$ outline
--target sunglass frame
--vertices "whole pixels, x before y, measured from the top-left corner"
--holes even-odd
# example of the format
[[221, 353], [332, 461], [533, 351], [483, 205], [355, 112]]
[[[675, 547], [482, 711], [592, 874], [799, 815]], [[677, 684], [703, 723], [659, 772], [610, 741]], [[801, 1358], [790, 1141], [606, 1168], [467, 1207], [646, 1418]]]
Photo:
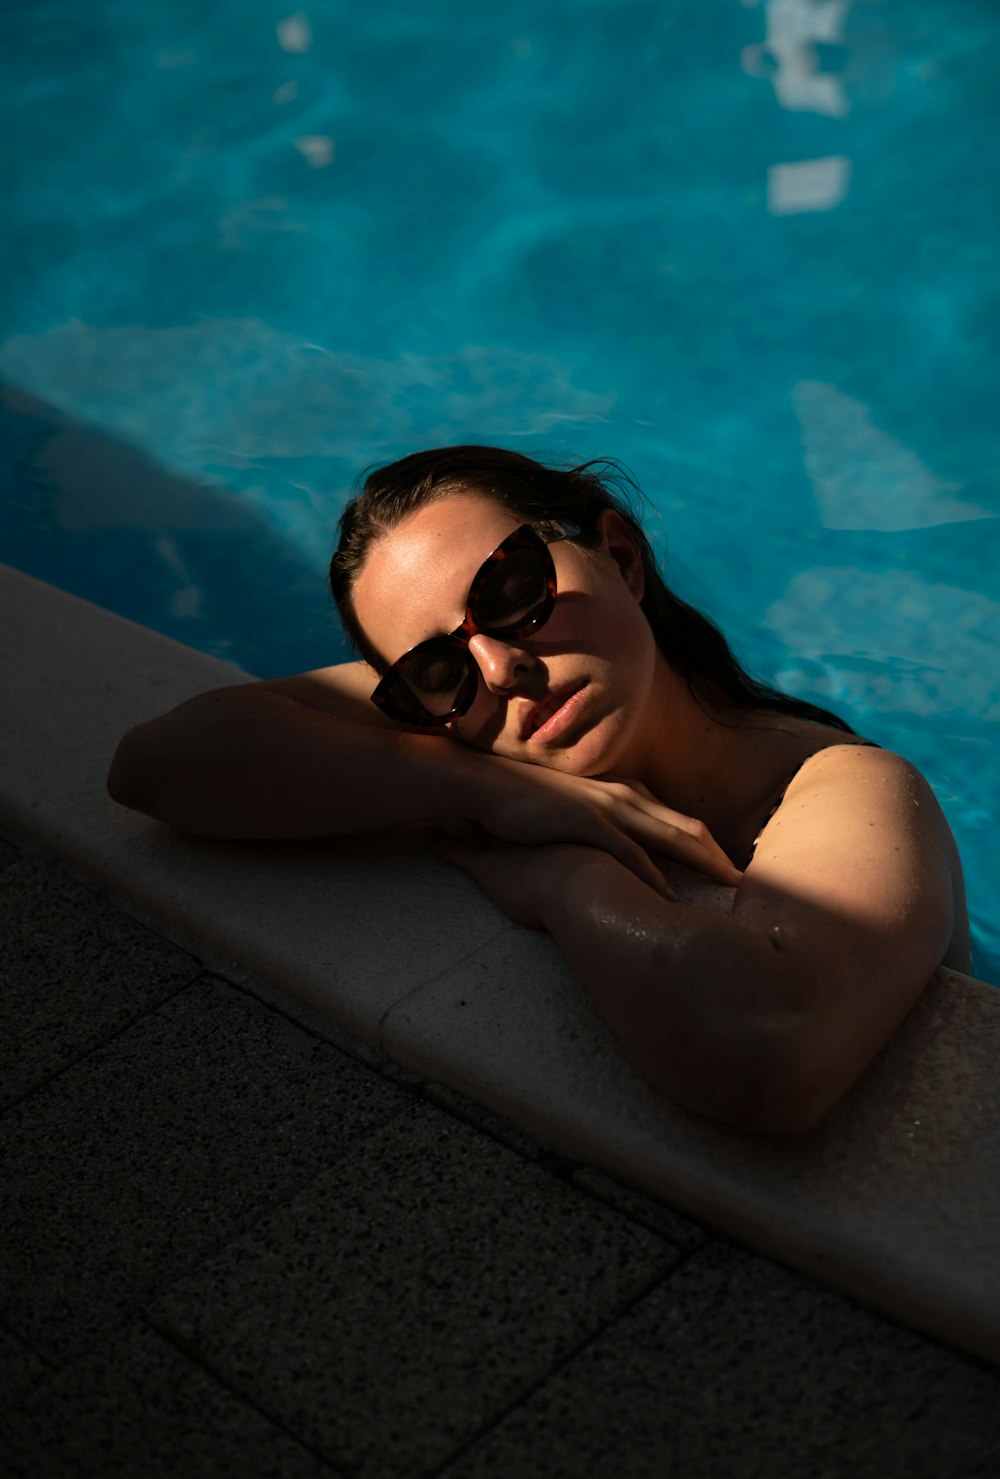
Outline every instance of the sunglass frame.
[[[467, 712], [475, 699], [479, 680], [479, 667], [467, 646], [472, 637], [481, 634], [507, 641], [526, 636], [542, 627], [551, 615], [557, 592], [555, 568], [548, 546], [560, 540], [577, 536], [582, 532], [576, 525], [564, 520], [547, 520], [521, 524], [487, 556], [471, 581], [464, 619], [453, 632], [426, 639], [407, 651], [390, 666], [371, 695], [371, 701], [388, 717], [409, 727], [438, 728]], [[530, 620], [503, 628], [478, 625], [475, 616], [477, 601], [496, 564], [527, 548], [539, 555], [546, 586], [545, 594]], [[452, 706], [446, 713], [437, 716], [423, 705], [405, 679], [406, 668], [411, 666], [416, 656], [439, 646], [446, 647], [450, 654], [457, 649], [466, 667], [466, 673]], [[543, 531], [555, 530], [548, 538]]]

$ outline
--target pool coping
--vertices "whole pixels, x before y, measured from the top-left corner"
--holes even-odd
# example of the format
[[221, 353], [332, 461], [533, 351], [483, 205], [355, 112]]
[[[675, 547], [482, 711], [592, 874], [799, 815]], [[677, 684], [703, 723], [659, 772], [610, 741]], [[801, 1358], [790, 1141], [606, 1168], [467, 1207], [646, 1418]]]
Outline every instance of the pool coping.
[[[796, 1141], [773, 1141], [726, 1131], [655, 1099], [622, 1057], [548, 938], [511, 926], [466, 878], [404, 838], [372, 838], [298, 844], [210, 843], [178, 834], [114, 805], [103, 782], [115, 743], [126, 728], [204, 689], [247, 677], [238, 670], [12, 569], [0, 565], [0, 681], [14, 717], [0, 730], [0, 822], [11, 832], [58, 852], [163, 926], [269, 983], [281, 1008], [364, 1061], [445, 1085], [512, 1121], [563, 1155], [603, 1171], [900, 1321], [993, 1362], [1000, 1361], [1000, 1125], [996, 1064], [1000, 1052], [1000, 990], [950, 971], [938, 970], [919, 1003], [853, 1091], [821, 1127]], [[725, 908], [725, 892], [692, 882], [688, 897], [708, 907]]]

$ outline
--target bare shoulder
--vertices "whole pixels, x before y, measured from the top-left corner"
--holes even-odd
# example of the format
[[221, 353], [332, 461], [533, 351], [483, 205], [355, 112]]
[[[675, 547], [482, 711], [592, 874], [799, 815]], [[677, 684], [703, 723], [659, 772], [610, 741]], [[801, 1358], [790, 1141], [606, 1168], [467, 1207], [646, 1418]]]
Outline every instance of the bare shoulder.
[[818, 750], [804, 762], [786, 789], [783, 802], [775, 816], [774, 841], [781, 826], [788, 836], [798, 814], [807, 813], [810, 833], [819, 825], [864, 827], [877, 832], [879, 825], [891, 822], [935, 834], [949, 830], [932, 789], [917, 767], [896, 753], [871, 745], [840, 743]]
[[789, 1024], [790, 1060], [800, 1102], [808, 1107], [803, 1123], [816, 1124], [856, 1080], [909, 1012], [940, 963], [968, 971], [968, 934], [960, 867], [953, 839], [929, 784], [916, 768], [897, 755], [871, 748], [837, 744], [811, 755], [788, 786], [782, 803], [764, 830], [735, 897], [733, 917], [772, 945], [773, 1015]]
[[969, 971], [969, 940], [959, 855], [929, 783], [914, 766], [895, 754], [858, 745], [835, 744], [811, 755], [787, 787], [783, 802], [766, 826], [734, 899], [733, 919], [769, 940], [774, 990], [769, 1006], [777, 1021], [788, 1022], [802, 1102], [810, 1105], [808, 1123], [816, 1123], [852, 1085], [909, 1012], [939, 965]]
[[826, 921], [834, 955], [863, 950], [870, 962], [882, 961], [891, 976], [898, 966], [907, 975], [929, 974], [943, 960], [967, 970], [968, 937], [961, 869], [953, 837], [930, 785], [915, 766], [896, 754], [873, 747], [837, 743], [810, 756], [788, 786], [781, 805], [765, 827], [737, 898], [737, 910], [749, 916], [781, 906], [793, 931], [806, 920], [814, 930], [818, 917]]

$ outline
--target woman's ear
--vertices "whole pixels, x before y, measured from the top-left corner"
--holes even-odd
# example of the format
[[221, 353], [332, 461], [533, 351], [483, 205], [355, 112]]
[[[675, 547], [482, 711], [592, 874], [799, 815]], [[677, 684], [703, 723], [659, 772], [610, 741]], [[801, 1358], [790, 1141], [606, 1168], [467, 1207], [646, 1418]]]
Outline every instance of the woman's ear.
[[640, 552], [633, 533], [627, 521], [615, 509], [604, 509], [598, 518], [595, 527], [602, 540], [602, 546], [616, 564], [628, 588], [638, 603], [643, 599], [645, 579]]

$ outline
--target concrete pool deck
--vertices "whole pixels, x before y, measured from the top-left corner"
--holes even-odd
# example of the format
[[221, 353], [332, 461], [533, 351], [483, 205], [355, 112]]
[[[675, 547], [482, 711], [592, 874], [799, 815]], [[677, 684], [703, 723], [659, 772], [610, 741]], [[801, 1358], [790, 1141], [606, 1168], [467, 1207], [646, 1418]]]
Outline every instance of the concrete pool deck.
[[[12, 1435], [14, 1472], [44, 1473], [108, 1444], [140, 1444], [143, 1411], [178, 1449], [170, 1461], [107, 1472], [214, 1473], [244, 1436], [260, 1463], [239, 1473], [503, 1474], [656, 1473], [993, 1473], [999, 1433], [1000, 1309], [999, 995], [994, 988], [942, 971], [868, 1074], [821, 1129], [788, 1144], [728, 1133], [654, 1100], [615, 1049], [548, 941], [510, 926], [464, 877], [403, 842], [214, 845], [173, 834], [115, 806], [103, 790], [108, 758], [124, 729], [198, 691], [238, 677], [234, 670], [16, 572], [0, 569], [0, 680], [9, 716], [0, 734], [0, 879], [8, 898], [5, 996], [6, 1292], [0, 1314], [5, 1388], [29, 1393]], [[707, 907], [725, 907], [724, 892], [690, 884]], [[211, 1430], [214, 1459], [187, 1452]]]

